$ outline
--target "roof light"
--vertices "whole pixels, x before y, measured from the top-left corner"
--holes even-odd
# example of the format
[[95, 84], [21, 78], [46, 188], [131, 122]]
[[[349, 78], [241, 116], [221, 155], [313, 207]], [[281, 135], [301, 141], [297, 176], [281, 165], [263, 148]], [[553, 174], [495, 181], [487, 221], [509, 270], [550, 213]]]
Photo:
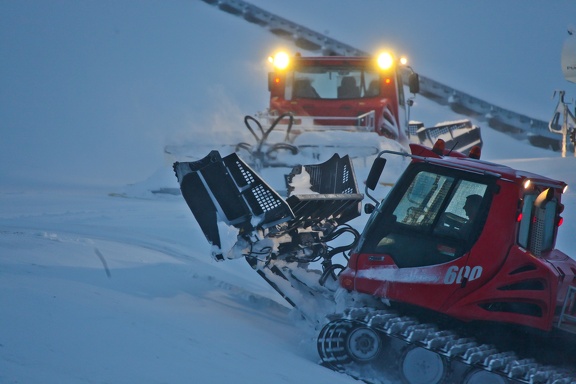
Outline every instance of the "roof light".
[[399, 61], [400, 64], [404, 66], [408, 64], [408, 59], [406, 57], [402, 56]]
[[270, 62], [278, 69], [282, 70], [287, 68], [290, 63], [290, 59], [288, 54], [287, 53], [282, 51], [275, 54], [274, 57], [269, 57], [268, 60]]
[[444, 155], [445, 147], [445, 141], [442, 139], [438, 139], [435, 143], [432, 149], [432, 151], [438, 155], [442, 156]]
[[524, 185], [524, 189], [528, 189], [529, 188], [531, 184], [531, 180], [529, 179], [528, 179], [524, 182], [523, 187]]
[[566, 193], [568, 189], [568, 185], [565, 185], [562, 191], [563, 195], [564, 194]]
[[379, 55], [377, 59], [378, 67], [385, 70], [391, 68], [393, 64], [393, 58], [391, 54], [387, 52], [384, 52]]
[[557, 227], [559, 227], [563, 224], [564, 220], [563, 216], [558, 218]]
[[469, 158], [476, 159], [480, 159], [481, 155], [481, 150], [480, 146], [473, 146], [470, 151], [469, 154]]

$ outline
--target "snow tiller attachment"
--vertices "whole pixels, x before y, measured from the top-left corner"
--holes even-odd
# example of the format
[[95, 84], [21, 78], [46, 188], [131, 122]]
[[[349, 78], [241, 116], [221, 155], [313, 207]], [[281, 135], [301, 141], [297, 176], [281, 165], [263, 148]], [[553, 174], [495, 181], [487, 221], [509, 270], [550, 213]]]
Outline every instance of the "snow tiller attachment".
[[[285, 176], [289, 197], [284, 199], [268, 185], [241, 159], [234, 153], [223, 157], [216, 151], [212, 151], [208, 156], [196, 162], [176, 162], [174, 168], [184, 197], [207, 239], [213, 246], [212, 255], [217, 260], [245, 257], [249, 264], [292, 305], [296, 307], [308, 320], [315, 322], [334, 309], [334, 292], [337, 286], [335, 272], [345, 267], [332, 262], [333, 257], [350, 249], [356, 244], [359, 233], [344, 223], [358, 216], [363, 195], [358, 193], [356, 182], [350, 158], [335, 155], [323, 164], [295, 167], [290, 174]], [[222, 235], [230, 232], [230, 226], [236, 229], [236, 241], [229, 251], [224, 249]], [[325, 244], [345, 233], [350, 234], [353, 240], [349, 243], [332, 248]], [[311, 263], [319, 263], [316, 270]], [[327, 313], [320, 310], [322, 306], [326, 308]], [[219, 221], [229, 226], [220, 226]]]

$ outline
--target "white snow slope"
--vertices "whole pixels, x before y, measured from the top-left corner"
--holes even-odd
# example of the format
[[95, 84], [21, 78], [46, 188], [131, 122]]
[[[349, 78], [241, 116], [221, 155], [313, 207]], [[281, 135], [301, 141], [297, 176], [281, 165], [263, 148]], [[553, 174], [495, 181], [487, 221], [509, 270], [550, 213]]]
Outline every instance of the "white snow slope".
[[[139, 193], [125, 199], [109, 192], [124, 192], [128, 184], [138, 183], [138, 191], [147, 190], [147, 177], [156, 172], [169, 176], [171, 165], [163, 163], [162, 148], [166, 142], [214, 128], [239, 130], [242, 116], [264, 109], [267, 97], [264, 58], [274, 47], [287, 44], [262, 30], [196, 0], [154, 1], [4, 1], [0, 2], [0, 317], [0, 383], [351, 383], [357, 381], [319, 366], [314, 339], [316, 332], [292, 315], [287, 305], [241, 259], [217, 264], [209, 256], [210, 248], [182, 198]], [[555, 105], [549, 96], [561, 86], [573, 97], [576, 90], [562, 81], [559, 64], [560, 50], [567, 26], [576, 13], [576, 6], [571, 0], [535, 3], [490, 1], [463, 4], [457, 1], [396, 3], [372, 0], [356, 1], [258, 1], [254, 3], [366, 50], [381, 42], [406, 48], [403, 52], [418, 58], [412, 65], [423, 74], [543, 120]], [[559, 157], [559, 153], [535, 148], [485, 127], [485, 158], [564, 180], [574, 187], [565, 195], [565, 220], [556, 246], [576, 257], [576, 159]], [[413, 117], [428, 122], [457, 118], [451, 111], [419, 99]], [[354, 15], [358, 28], [342, 21]]]

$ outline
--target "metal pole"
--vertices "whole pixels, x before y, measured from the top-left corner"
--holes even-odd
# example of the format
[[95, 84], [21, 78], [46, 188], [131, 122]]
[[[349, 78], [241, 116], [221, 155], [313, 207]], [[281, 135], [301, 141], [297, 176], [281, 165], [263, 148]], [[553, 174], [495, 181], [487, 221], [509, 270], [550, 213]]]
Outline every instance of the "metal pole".
[[568, 112], [568, 108], [564, 100], [564, 92], [562, 92], [561, 95], [561, 101], [563, 105], [563, 117], [562, 138], [562, 158], [566, 157], [567, 149], [567, 145], [568, 123], [568, 118], [567, 114]]

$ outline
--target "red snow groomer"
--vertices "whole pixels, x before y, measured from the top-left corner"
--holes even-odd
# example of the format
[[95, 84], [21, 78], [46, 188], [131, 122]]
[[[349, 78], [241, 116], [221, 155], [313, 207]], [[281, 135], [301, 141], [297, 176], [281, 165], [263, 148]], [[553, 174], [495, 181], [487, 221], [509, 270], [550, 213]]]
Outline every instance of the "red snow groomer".
[[294, 116], [292, 133], [300, 133], [314, 131], [328, 131], [371, 132], [398, 142], [406, 146], [411, 142], [432, 146], [438, 138], [444, 140], [448, 148], [467, 154], [472, 147], [482, 145], [479, 127], [475, 126], [468, 120], [448, 122], [425, 128], [423, 123], [409, 120], [409, 111], [413, 101], [405, 95], [404, 83], [408, 86], [408, 91], [412, 94], [419, 94], [419, 76], [406, 65], [407, 61], [404, 57], [397, 60], [387, 51], [374, 56], [302, 56], [298, 54], [291, 56], [284, 52], [280, 52], [268, 59], [273, 65], [273, 69], [268, 76], [268, 86], [270, 93], [270, 102], [268, 111], [272, 118], [288, 113]]
[[229, 143], [221, 142], [204, 144], [195, 137], [191, 142], [185, 141], [166, 145], [163, 150], [171, 162], [198, 160], [198, 148], [208, 145], [212, 149], [219, 145], [222, 152], [236, 152], [255, 169], [278, 167], [290, 168], [297, 164], [326, 161], [325, 155], [336, 152], [347, 155], [362, 162], [369, 162], [382, 150], [408, 151], [410, 143], [432, 146], [437, 139], [443, 139], [447, 148], [466, 154], [475, 146], [482, 146], [481, 129], [467, 119], [440, 122], [433, 126], [425, 126], [423, 122], [410, 119], [411, 110], [418, 110], [414, 106], [415, 95], [420, 92], [420, 77], [406, 63], [405, 59], [396, 59], [389, 51], [373, 56], [315, 56], [289, 55], [282, 51], [268, 58], [271, 63], [268, 78], [269, 103], [265, 112], [245, 117], [244, 123], [249, 132], [240, 142]]
[[[394, 59], [389, 53], [382, 53], [376, 58], [368, 57], [318, 56], [304, 57], [299, 54], [291, 56], [284, 52], [279, 52], [268, 60], [273, 64], [273, 71], [269, 73], [268, 86], [270, 93], [269, 111], [273, 117], [290, 112], [295, 118], [293, 132], [320, 130], [340, 130], [373, 132], [408, 145], [409, 138], [404, 122], [406, 107], [403, 84]], [[418, 93], [418, 78], [414, 76], [410, 78], [410, 93]]]
[[[291, 194], [284, 200], [235, 154], [223, 158], [215, 151], [201, 161], [173, 164], [183, 195], [212, 246], [215, 259], [242, 257], [303, 316], [321, 329], [316, 343], [324, 365], [371, 383], [398, 382], [414, 384], [433, 383], [576, 383], [576, 262], [554, 247], [558, 228], [562, 223], [562, 195], [568, 186], [560, 181], [480, 160], [475, 148], [468, 157], [453, 151], [411, 144], [411, 153], [383, 151], [374, 162], [366, 183], [366, 193], [376, 204], [365, 204], [365, 211], [371, 215], [361, 235], [345, 222], [359, 216], [362, 197], [358, 192], [350, 158], [335, 156], [325, 164], [296, 167], [287, 178], [289, 192], [302, 175], [308, 176], [310, 193]], [[387, 159], [395, 156], [409, 157], [412, 161], [383, 201], [379, 202], [370, 195], [377, 185]], [[222, 248], [217, 220], [237, 228], [237, 242], [229, 253]], [[338, 238], [346, 233], [354, 238], [346, 246]], [[343, 252], [347, 266], [335, 263]]]
[[[269, 104], [267, 112], [258, 114], [258, 119], [249, 116], [245, 122], [258, 144], [240, 143], [235, 150], [246, 150], [248, 156], [258, 160], [265, 166], [275, 166], [282, 162], [277, 157], [286, 150], [296, 153], [310, 154], [309, 159], [319, 159], [324, 153], [338, 151], [354, 158], [374, 156], [384, 149], [381, 144], [391, 140], [408, 150], [409, 142], [432, 146], [438, 137], [445, 141], [447, 147], [467, 154], [472, 147], [482, 145], [480, 128], [468, 120], [444, 122], [427, 128], [422, 122], [410, 121], [410, 109], [414, 99], [406, 97], [405, 90], [415, 95], [419, 92], [419, 76], [406, 64], [406, 58], [396, 59], [388, 51], [375, 56], [314, 56], [290, 55], [285, 52], [279, 52], [269, 58], [272, 68], [268, 75]], [[318, 133], [329, 132], [333, 135], [319, 137]], [[251, 122], [258, 124], [258, 129], [251, 128]], [[326, 152], [327, 147], [333, 148]]]

